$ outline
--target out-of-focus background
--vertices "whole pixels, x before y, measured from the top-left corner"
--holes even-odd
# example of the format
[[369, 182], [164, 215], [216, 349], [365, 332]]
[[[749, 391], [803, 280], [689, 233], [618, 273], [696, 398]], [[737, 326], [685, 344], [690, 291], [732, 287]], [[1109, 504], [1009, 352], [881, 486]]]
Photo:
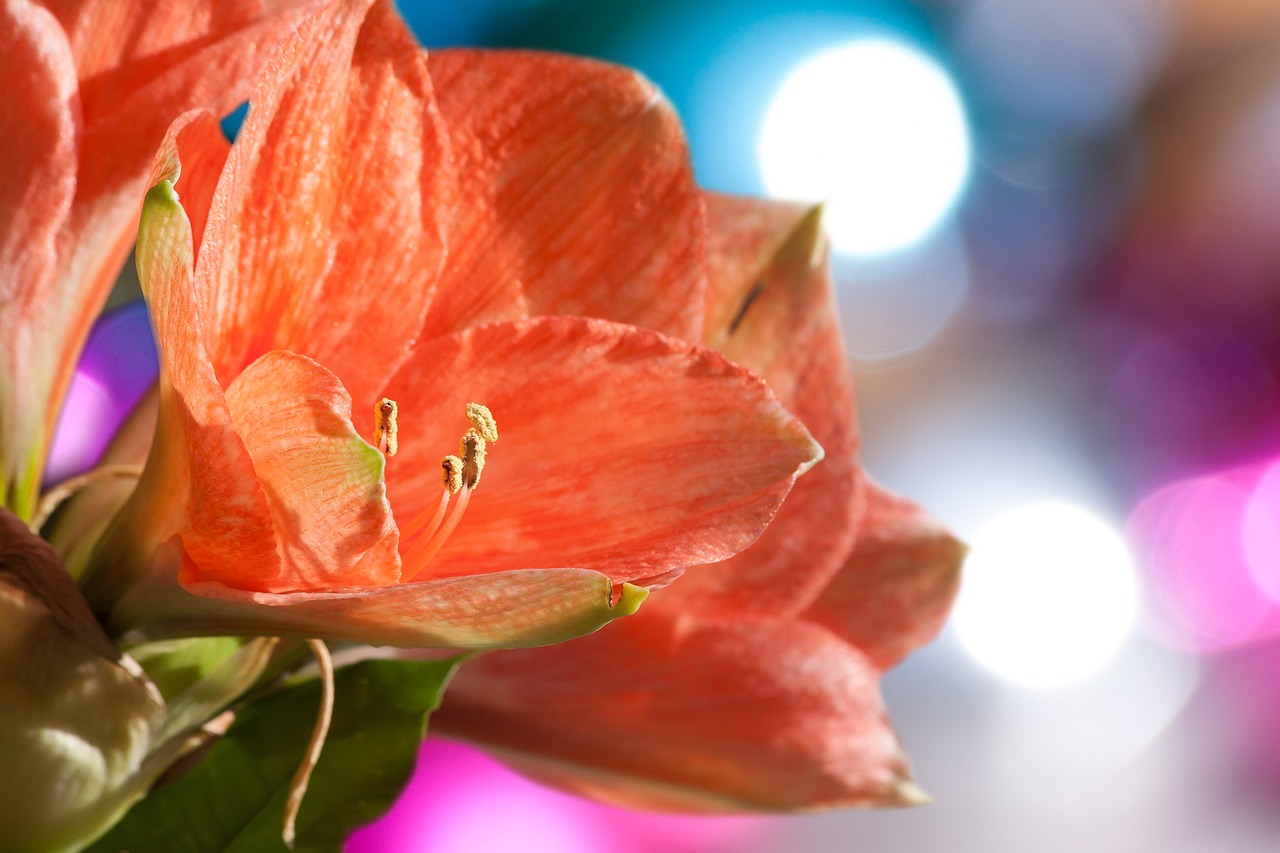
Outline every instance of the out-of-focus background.
[[[960, 604], [942, 637], [886, 677], [886, 699], [932, 804], [915, 810], [774, 818], [692, 819], [619, 812], [541, 789], [460, 745], [429, 742], [411, 788], [386, 820], [355, 835], [349, 853], [834, 853], [838, 851], [1272, 853], [1280, 848], [1280, 156], [1280, 4], [1273, 0], [792, 0], [400, 0], [401, 9], [426, 45], [534, 46], [634, 65], [659, 85], [684, 118], [700, 182], [713, 190], [826, 200], [844, 328], [859, 384], [865, 464], [880, 481], [921, 501], [973, 545]], [[103, 391], [81, 375], [81, 412]]]
[[1273, 853], [1280, 845], [1280, 540], [1280, 3], [1270, 0], [900, 0], [684, 2], [680, 0], [401, 0], [401, 9], [426, 45], [536, 46], [634, 65], [661, 87], [684, 118], [700, 182], [713, 190], [828, 200], [844, 327], [859, 384], [865, 463], [877, 478], [923, 502], [974, 546], [960, 606], [942, 638], [887, 677], [885, 696], [932, 804], [915, 810], [727, 821], [667, 819], [613, 812], [541, 790], [454, 745], [431, 746], [405, 803], [383, 825], [356, 838], [352, 851], [627, 853], [642, 851], [839, 851]]

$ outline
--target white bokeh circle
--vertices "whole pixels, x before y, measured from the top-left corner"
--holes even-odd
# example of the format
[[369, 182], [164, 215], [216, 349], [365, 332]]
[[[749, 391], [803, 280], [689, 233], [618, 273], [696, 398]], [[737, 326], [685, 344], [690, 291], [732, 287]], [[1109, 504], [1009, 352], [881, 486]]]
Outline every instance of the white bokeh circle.
[[772, 197], [827, 202], [826, 224], [837, 250], [856, 255], [879, 255], [904, 249], [920, 241], [945, 217], [962, 191], [969, 171], [971, 156], [968, 128], [962, 101], [948, 73], [927, 54], [901, 41], [878, 37], [860, 39], [822, 52], [805, 61], [787, 76], [769, 104], [758, 142], [757, 158], [766, 189]]

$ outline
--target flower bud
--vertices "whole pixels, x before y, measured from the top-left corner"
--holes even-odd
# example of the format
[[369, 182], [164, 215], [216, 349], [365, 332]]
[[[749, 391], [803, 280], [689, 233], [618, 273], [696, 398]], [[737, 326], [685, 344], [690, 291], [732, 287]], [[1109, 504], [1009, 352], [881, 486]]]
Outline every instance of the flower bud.
[[7, 852], [79, 850], [105, 831], [142, 795], [163, 768], [146, 759], [166, 714], [162, 698], [137, 665], [110, 643], [53, 550], [10, 513], [0, 509], [0, 698], [0, 755], [4, 758], [0, 779], [0, 845]]

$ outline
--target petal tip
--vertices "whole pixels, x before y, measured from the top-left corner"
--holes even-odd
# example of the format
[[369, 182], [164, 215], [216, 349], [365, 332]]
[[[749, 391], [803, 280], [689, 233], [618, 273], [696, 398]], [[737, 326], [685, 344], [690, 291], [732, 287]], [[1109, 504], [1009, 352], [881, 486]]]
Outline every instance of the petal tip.
[[634, 615], [647, 598], [649, 594], [649, 589], [630, 583], [624, 582], [621, 586], [617, 601], [610, 606], [610, 618], [618, 618]]
[[888, 805], [899, 807], [912, 807], [926, 805], [933, 802], [933, 798], [909, 778], [901, 777], [894, 781], [887, 801]]
[[180, 202], [172, 180], [176, 179], [176, 173], [172, 178], [165, 176], [158, 179], [154, 185], [150, 187], [144, 199], [143, 215], [158, 209], [163, 209], [171, 211], [175, 208], [180, 208]]
[[798, 466], [795, 475], [797, 478], [807, 473], [825, 459], [825, 449], [811, 434], [808, 437], [810, 452], [809, 458]]
[[808, 207], [778, 250], [772, 260], [773, 265], [794, 265], [810, 270], [816, 270], [826, 262], [827, 236], [825, 232], [826, 202], [820, 202]]

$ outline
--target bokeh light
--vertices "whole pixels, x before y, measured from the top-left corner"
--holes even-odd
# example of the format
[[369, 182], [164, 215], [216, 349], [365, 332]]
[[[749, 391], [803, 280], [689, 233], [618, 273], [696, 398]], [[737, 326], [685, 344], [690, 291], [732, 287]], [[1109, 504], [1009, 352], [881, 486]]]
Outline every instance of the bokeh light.
[[1128, 530], [1153, 598], [1149, 620], [1152, 633], [1173, 647], [1202, 652], [1216, 651], [1244, 642], [1255, 636], [1267, 615], [1270, 600], [1257, 584], [1246, 560], [1241, 536], [1251, 491], [1233, 478], [1222, 474], [1208, 474], [1176, 481], [1151, 493], [1140, 502], [1129, 519]]
[[514, 853], [646, 853], [657, 850], [667, 853], [731, 853], [759, 830], [761, 819], [746, 817], [702, 818], [620, 810], [551, 790], [525, 778], [469, 746], [429, 737], [424, 743], [413, 778], [393, 809], [379, 821], [352, 835], [345, 853], [485, 853], [503, 851]]
[[51, 449], [45, 477], [48, 482], [57, 482], [89, 469], [99, 460], [111, 439], [111, 432], [103, 428], [104, 424], [118, 424], [120, 419], [119, 406], [109, 390], [102, 382], [79, 370], [74, 376], [60, 415]]
[[858, 255], [875, 255], [899, 250], [918, 242], [943, 219], [964, 187], [970, 164], [969, 134], [963, 105], [953, 82], [937, 61], [903, 42], [880, 37], [860, 39], [819, 53], [788, 74], [767, 110], [756, 152], [766, 188], [775, 197], [828, 202], [827, 223], [836, 249]]
[[1245, 559], [1250, 573], [1257, 586], [1274, 602], [1280, 602], [1280, 460], [1270, 465], [1250, 496], [1246, 506], [1241, 533]]
[[[1149, 748], [1170, 725], [1194, 693], [1200, 681], [1200, 666], [1197, 658], [1173, 651], [1138, 632], [1133, 632], [1105, 667], [1092, 677], [1067, 688], [1051, 691], [1006, 690], [998, 706], [999, 726], [1009, 745], [1001, 754], [1008, 765], [1005, 772], [1033, 785], [1035, 777], [1051, 772], [1083, 778], [1116, 771]], [[1061, 790], [1038, 792], [1049, 797], [1061, 796]]]
[[1043, 503], [1019, 508], [1005, 513], [988, 523], [976, 536], [965, 569], [966, 577], [954, 616], [960, 640], [968, 652], [985, 667], [1010, 682], [1033, 688], [1059, 687], [1083, 680], [1100, 670], [1115, 655], [1135, 622], [1137, 611], [1137, 585], [1128, 549], [1118, 532], [1091, 513], [1067, 503]]
[[983, 96], [1007, 109], [1035, 116], [1042, 131], [1066, 135], [1097, 130], [1124, 121], [1131, 106], [1159, 60], [1167, 37], [1165, 20], [1149, 0], [979, 0], [966, 4], [956, 45], [968, 71], [980, 85]]
[[157, 354], [145, 304], [138, 300], [105, 314], [96, 323], [88, 339], [57, 425], [44, 478], [48, 484], [86, 471], [98, 462], [117, 429], [155, 380], [158, 373]]
[[859, 361], [876, 361], [903, 356], [921, 349], [937, 336], [962, 307], [969, 288], [969, 260], [963, 240], [953, 231], [944, 231], [923, 245], [908, 251], [875, 258], [835, 257], [834, 271], [839, 299], [841, 323], [849, 353]]

